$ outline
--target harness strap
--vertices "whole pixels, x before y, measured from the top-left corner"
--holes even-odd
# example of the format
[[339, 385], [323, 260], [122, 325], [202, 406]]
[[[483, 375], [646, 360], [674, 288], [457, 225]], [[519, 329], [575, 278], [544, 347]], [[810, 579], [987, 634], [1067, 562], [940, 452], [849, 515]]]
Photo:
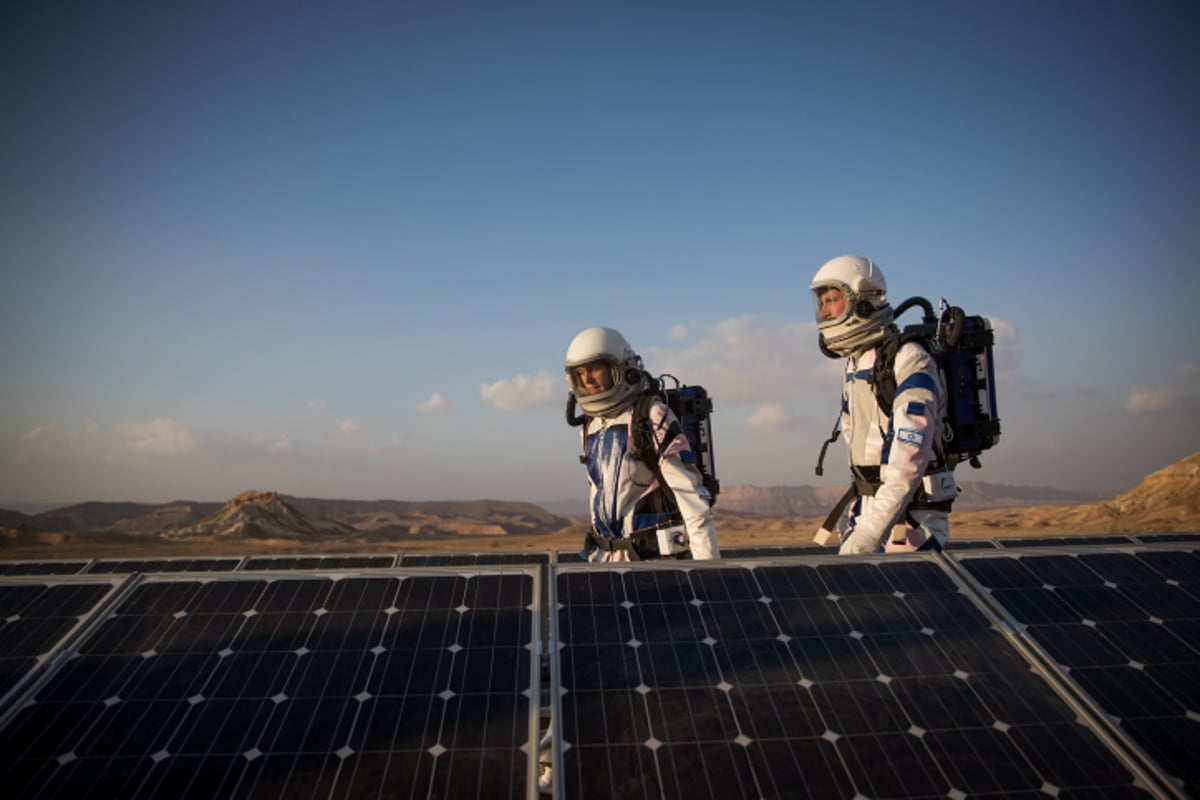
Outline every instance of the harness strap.
[[659, 558], [657, 529], [652, 528], [634, 532], [626, 537], [617, 539], [599, 535], [594, 528], [589, 528], [585, 540], [585, 549], [597, 548], [606, 552], [626, 551], [631, 561], [639, 561], [648, 558]]
[[[873, 496], [882, 484], [879, 478], [879, 466], [851, 466], [854, 481], [837, 502], [824, 521], [817, 535], [817, 543], [823, 546], [828, 545], [834, 536], [838, 522], [847, 506], [858, 498], [864, 496]], [[914, 510], [937, 510], [949, 513], [952, 508], [953, 500], [936, 502], [929, 500], [923, 487], [919, 487], [913, 497], [905, 507], [902, 518], [906, 524], [913, 528], [920, 527], [910, 512]]]

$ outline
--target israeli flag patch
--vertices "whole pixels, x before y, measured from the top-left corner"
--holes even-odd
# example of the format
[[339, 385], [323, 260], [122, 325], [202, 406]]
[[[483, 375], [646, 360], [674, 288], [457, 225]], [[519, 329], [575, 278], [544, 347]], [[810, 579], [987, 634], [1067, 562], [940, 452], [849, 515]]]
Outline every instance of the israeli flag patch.
[[919, 448], [923, 445], [925, 438], [924, 432], [908, 428], [902, 428], [897, 432], [896, 439], [898, 442], [914, 446]]

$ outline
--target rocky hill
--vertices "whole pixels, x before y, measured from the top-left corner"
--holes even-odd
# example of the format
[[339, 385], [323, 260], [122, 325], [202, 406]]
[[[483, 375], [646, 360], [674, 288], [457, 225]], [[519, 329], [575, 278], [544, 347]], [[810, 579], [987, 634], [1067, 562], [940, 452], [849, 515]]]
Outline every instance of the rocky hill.
[[166, 539], [175, 540], [253, 539], [266, 540], [278, 539], [307, 540], [338, 539], [353, 533], [354, 529], [346, 524], [322, 518], [311, 518], [299, 512], [274, 492], [247, 491], [233, 498], [217, 511], [192, 524], [173, 526], [160, 534]]
[[1040, 528], [1047, 532], [1133, 533], [1142, 532], [1200, 531], [1200, 451], [1144, 478], [1137, 486], [1112, 500], [1069, 506], [1036, 506], [960, 513], [957, 504], [951, 523], [956, 526], [967, 525], [990, 530], [996, 535], [1003, 535], [1010, 529], [1029, 529]]

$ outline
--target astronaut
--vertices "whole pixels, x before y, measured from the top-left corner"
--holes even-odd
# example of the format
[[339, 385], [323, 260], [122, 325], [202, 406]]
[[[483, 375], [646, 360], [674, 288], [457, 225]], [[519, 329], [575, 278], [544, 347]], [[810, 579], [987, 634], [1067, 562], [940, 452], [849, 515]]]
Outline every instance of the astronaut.
[[[679, 421], [667, 405], [658, 400], [649, 406], [645, 419], [633, 419], [636, 403], [652, 385], [652, 378], [644, 371], [642, 360], [618, 331], [600, 326], [581, 331], [570, 343], [565, 360], [566, 379], [573, 399], [583, 410], [582, 438], [589, 489], [588, 503], [592, 527], [587, 548], [591, 560], [616, 561], [672, 555], [683, 556], [688, 550], [694, 559], [718, 558], [719, 554], [711, 506], [712, 498], [695, 463], [687, 436], [682, 434]], [[648, 425], [658, 457], [656, 465], [637, 458], [631, 425]], [[678, 553], [663, 552], [664, 541], [655, 537], [655, 532], [672, 522], [681, 523], [687, 533], [667, 549], [679, 549]]]
[[888, 339], [899, 335], [888, 300], [886, 280], [876, 263], [856, 255], [842, 255], [827, 262], [817, 272], [811, 283], [822, 352], [833, 358], [846, 358], [840, 424], [846, 439], [856, 492], [841, 536], [840, 554], [907, 551], [944, 548], [949, 538], [948, 511], [955, 492], [952, 473], [941, 458], [941, 437], [947, 397], [941, 374], [932, 356], [918, 342], [906, 341], [899, 346], [894, 359], [895, 392], [890, 415], [881, 410], [872, 381], [880, 349]]

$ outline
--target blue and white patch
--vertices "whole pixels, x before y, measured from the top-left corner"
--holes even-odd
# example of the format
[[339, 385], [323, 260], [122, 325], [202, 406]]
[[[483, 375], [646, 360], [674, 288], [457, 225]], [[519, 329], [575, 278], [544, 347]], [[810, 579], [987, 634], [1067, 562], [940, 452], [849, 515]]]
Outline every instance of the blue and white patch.
[[896, 441], [905, 444], [920, 448], [924, 443], [925, 439], [925, 432], [907, 428], [900, 428], [896, 436]]

